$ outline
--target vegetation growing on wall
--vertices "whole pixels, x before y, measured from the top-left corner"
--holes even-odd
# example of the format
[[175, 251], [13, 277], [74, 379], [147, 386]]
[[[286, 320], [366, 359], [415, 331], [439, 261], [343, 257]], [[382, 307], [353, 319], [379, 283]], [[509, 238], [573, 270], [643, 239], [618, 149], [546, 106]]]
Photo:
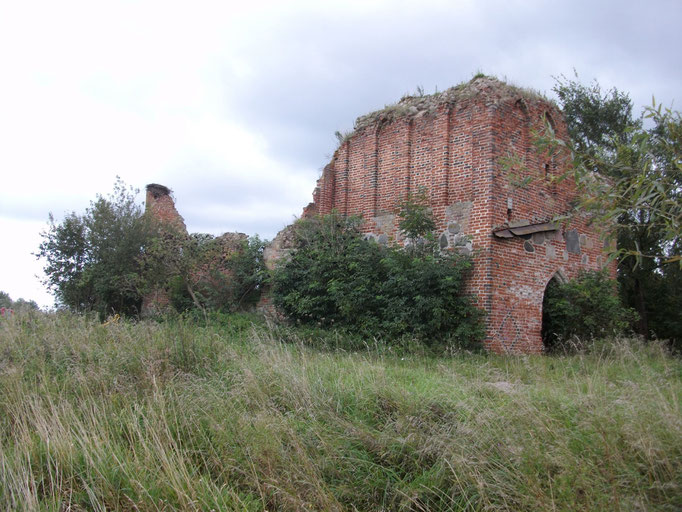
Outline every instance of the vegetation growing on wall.
[[176, 311], [181, 312], [195, 309], [204, 312], [233, 312], [251, 309], [258, 302], [267, 274], [263, 260], [264, 242], [257, 236], [232, 240], [225, 236], [217, 237], [209, 234], [171, 235], [156, 237], [150, 241], [145, 257], [148, 278], [151, 285], [169, 290], [171, 304]]
[[436, 91], [432, 94], [425, 94], [422, 88], [418, 87], [416, 93], [403, 96], [399, 102], [387, 105], [384, 108], [359, 117], [355, 122], [353, 131], [349, 134], [344, 134], [344, 138], [365, 128], [380, 123], [390, 123], [400, 119], [412, 119], [418, 116], [427, 115], [432, 115], [441, 107], [446, 105], [451, 106], [471, 98], [487, 89], [495, 89], [493, 94], [512, 95], [527, 98], [539, 98], [548, 101], [544, 96], [536, 91], [516, 86], [500, 80], [493, 76], [488, 76], [482, 73], [477, 73], [471, 80], [464, 82], [440, 92]]
[[417, 204], [403, 204], [403, 225], [415, 230], [409, 234], [414, 240], [407, 249], [394, 246], [382, 246], [371, 240], [364, 239], [359, 230], [360, 219], [343, 217], [336, 214], [299, 221], [297, 247], [289, 259], [275, 271], [273, 293], [275, 305], [288, 317], [300, 323], [344, 328], [382, 338], [393, 338], [405, 335], [413, 336], [429, 344], [447, 341], [458, 346], [472, 346], [483, 338], [482, 312], [473, 306], [471, 298], [464, 294], [464, 283], [472, 262], [469, 258], [452, 252], [441, 252], [425, 230], [433, 228], [428, 211]]

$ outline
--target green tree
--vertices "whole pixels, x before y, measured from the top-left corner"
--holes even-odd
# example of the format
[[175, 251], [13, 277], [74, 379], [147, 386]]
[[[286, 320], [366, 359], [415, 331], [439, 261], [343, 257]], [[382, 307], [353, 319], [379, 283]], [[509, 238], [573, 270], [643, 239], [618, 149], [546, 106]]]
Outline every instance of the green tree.
[[632, 105], [628, 96], [615, 89], [603, 96], [598, 84], [586, 87], [575, 81], [562, 80], [555, 88], [566, 117], [572, 141], [561, 141], [551, 134], [537, 138], [540, 148], [569, 158], [569, 176], [577, 181], [581, 195], [579, 208], [590, 213], [594, 221], [617, 242], [614, 254], [619, 259], [618, 278], [622, 295], [627, 305], [635, 308], [640, 316], [635, 330], [645, 336], [654, 335], [680, 342], [682, 338], [682, 320], [670, 321], [660, 317], [659, 311], [668, 311], [672, 304], [679, 303], [681, 291], [672, 290], [669, 284], [675, 281], [682, 265], [680, 236], [682, 220], [682, 123], [679, 113], [655, 104], [644, 109], [642, 117], [654, 126], [646, 130], [641, 121], [632, 119]]
[[641, 128], [641, 121], [633, 118], [632, 114], [633, 106], [628, 94], [613, 88], [609, 91], [603, 93], [600, 84], [595, 80], [589, 85], [581, 84], [576, 73], [574, 79], [569, 79], [564, 76], [556, 77], [553, 89], [559, 100], [568, 126], [569, 135], [579, 151], [588, 153], [601, 152], [605, 150], [613, 152], [617, 143], [624, 143], [628, 141], [631, 130]]
[[33, 310], [38, 310], [39, 308], [36, 302], [32, 300], [28, 300], [20, 298], [15, 301], [11, 299], [10, 295], [6, 292], [0, 291], [0, 307], [9, 308], [17, 312]]
[[39, 310], [39, 306], [36, 302], [32, 300], [28, 300], [20, 298], [14, 301], [12, 305], [12, 309], [18, 312], [30, 311], [34, 311]]
[[13, 302], [9, 294], [5, 293], [7, 292], [0, 291], [0, 307], [9, 308], [13, 307], [12, 306]]
[[112, 194], [106, 197], [98, 195], [83, 214], [69, 213], [61, 223], [56, 223], [50, 213], [48, 229], [41, 234], [43, 239], [36, 257], [46, 260], [44, 270], [47, 277], [44, 282], [54, 294], [59, 305], [78, 312], [97, 311], [102, 317], [115, 313], [133, 315], [138, 313], [141, 305], [141, 290], [140, 256], [149, 236], [149, 228], [140, 205], [135, 202], [136, 191], [127, 187], [118, 177]]

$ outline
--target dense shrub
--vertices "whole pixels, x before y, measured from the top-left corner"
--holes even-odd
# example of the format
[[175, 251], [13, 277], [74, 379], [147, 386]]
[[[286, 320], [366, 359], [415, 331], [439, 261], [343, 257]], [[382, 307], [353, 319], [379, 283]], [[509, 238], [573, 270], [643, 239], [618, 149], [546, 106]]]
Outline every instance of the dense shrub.
[[[227, 251], [218, 244], [216, 254], [193, 276], [195, 291], [207, 311], [224, 312], [248, 311], [253, 308], [260, 298], [262, 287], [266, 274], [263, 258], [264, 242], [256, 235], [240, 242], [237, 250]], [[213, 240], [219, 242], [219, 237]]]
[[359, 219], [333, 215], [301, 221], [297, 227], [297, 246], [287, 261], [276, 270], [273, 279], [273, 300], [278, 309], [288, 317], [302, 324], [340, 327], [378, 338], [389, 338], [411, 335], [429, 344], [448, 340], [456, 344], [469, 346], [480, 340], [484, 334], [480, 311], [474, 307], [469, 297], [463, 294], [464, 280], [471, 263], [469, 258], [453, 253], [441, 253], [431, 244], [421, 244], [418, 251], [380, 245], [372, 240], [365, 240], [359, 231]]
[[232, 312], [249, 310], [258, 302], [267, 273], [263, 260], [264, 241], [255, 236], [236, 242], [208, 234], [196, 233], [188, 235], [170, 232], [155, 238], [148, 244], [146, 255], [146, 278], [151, 287], [164, 289], [168, 291], [171, 304], [176, 311], [184, 312], [196, 309], [205, 315], [209, 312]]
[[594, 338], [620, 334], [627, 329], [635, 313], [623, 306], [616, 292], [616, 283], [603, 271], [586, 271], [567, 283], [563, 283], [553, 280], [548, 284], [543, 304], [543, 341], [548, 351], [561, 351], [584, 348], [588, 342]]
[[81, 215], [71, 211], [60, 223], [56, 223], [51, 213], [49, 228], [41, 234], [42, 240], [36, 256], [45, 261], [44, 271], [47, 278], [42, 282], [53, 292], [58, 305], [79, 312], [96, 312], [103, 318], [111, 314], [137, 315], [142, 302], [142, 269], [140, 256], [150, 235], [149, 224], [143, 214], [143, 208], [134, 200], [138, 191], [128, 187], [117, 177], [113, 192], [106, 197], [99, 195]]

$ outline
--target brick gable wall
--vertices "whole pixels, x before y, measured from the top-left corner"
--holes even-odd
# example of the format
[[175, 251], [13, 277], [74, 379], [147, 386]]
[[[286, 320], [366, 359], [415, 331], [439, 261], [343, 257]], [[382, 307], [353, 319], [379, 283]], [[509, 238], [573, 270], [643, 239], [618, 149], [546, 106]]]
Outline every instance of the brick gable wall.
[[[383, 243], [401, 242], [396, 213], [397, 204], [413, 192], [425, 190], [437, 224], [438, 236], [442, 246], [472, 254], [475, 266], [468, 287], [488, 314], [486, 347], [497, 352], [530, 353], [541, 352], [542, 302], [547, 283], [558, 273], [562, 279], [576, 277], [581, 270], [601, 268], [605, 261], [600, 237], [588, 224], [588, 219], [578, 215], [558, 229], [505, 239], [496, 237], [492, 231], [507, 226], [542, 224], [570, 213], [576, 187], [568, 180], [553, 182], [550, 178], [563, 172], [560, 161], [538, 153], [533, 144], [533, 133], [545, 129], [546, 123], [551, 123], [560, 138], [568, 138], [561, 112], [546, 100], [488, 78], [471, 81], [467, 88], [440, 96], [403, 100], [401, 115], [375, 113], [358, 120], [358, 127], [340, 146], [324, 170], [304, 215], [331, 213], [333, 209], [347, 215], [361, 215], [364, 219], [363, 232]], [[510, 169], [508, 160], [513, 156], [521, 162]], [[531, 180], [524, 186], [513, 183], [527, 177]]]

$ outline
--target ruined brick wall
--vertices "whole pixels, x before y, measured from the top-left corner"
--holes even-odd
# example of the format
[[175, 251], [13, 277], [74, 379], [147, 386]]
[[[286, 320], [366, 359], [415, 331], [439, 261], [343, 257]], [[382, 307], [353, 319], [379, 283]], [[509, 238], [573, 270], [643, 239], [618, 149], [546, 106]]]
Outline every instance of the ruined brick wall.
[[[189, 236], [184, 220], [177, 210], [169, 188], [158, 184], [149, 184], [146, 188], [146, 212], [158, 226], [157, 234], [161, 236], [168, 235], [170, 231], [172, 236], [182, 235]], [[217, 287], [221, 285], [221, 281], [215, 278], [213, 271], [217, 269], [223, 277], [230, 278], [231, 273], [227, 265], [229, 258], [237, 252], [243, 250], [243, 244], [249, 239], [245, 233], [227, 232], [215, 238], [215, 248], [209, 261], [201, 265], [197, 265], [191, 274], [192, 281], [196, 283], [201, 281]], [[162, 288], [152, 291], [143, 298], [142, 315], [146, 316], [166, 312], [170, 307], [170, 296], [167, 289]]]
[[[147, 184], [146, 191], [145, 212], [160, 228], [165, 229], [169, 228], [180, 233], [187, 234], [186, 226], [182, 217], [177, 210], [169, 188], [159, 184]], [[156, 289], [143, 297], [141, 313], [144, 316], [156, 315], [165, 311], [170, 307], [170, 300], [168, 291], [164, 289]]]
[[[324, 170], [304, 215], [331, 213], [332, 209], [346, 215], [361, 215], [365, 220], [363, 231], [381, 243], [402, 242], [395, 211], [397, 204], [412, 192], [425, 190], [436, 221], [441, 247], [473, 254], [474, 268], [469, 287], [488, 315], [486, 347], [497, 352], [529, 353], [542, 351], [542, 302], [547, 283], [556, 275], [561, 279], [573, 278], [583, 269], [600, 269], [604, 263], [602, 243], [583, 216], [572, 216], [568, 224], [551, 223], [555, 219], [572, 212], [570, 203], [576, 192], [569, 180], [554, 183], [550, 178], [563, 172], [562, 163], [537, 152], [533, 144], [533, 133], [544, 129], [549, 122], [560, 137], [567, 138], [566, 126], [556, 106], [535, 94], [483, 77], [436, 95], [404, 98], [398, 104], [357, 119], [355, 130], [340, 146]], [[516, 157], [519, 165], [504, 164], [512, 156]]]
[[[571, 205], [576, 193], [574, 184], [569, 179], [559, 182], [551, 179], [565, 172], [564, 164], [560, 159], [538, 151], [533, 144], [533, 133], [545, 130], [549, 124], [560, 139], [568, 140], [567, 128], [560, 111], [550, 103], [537, 99], [512, 99], [497, 103], [492, 110], [493, 147], [492, 156], [493, 171], [490, 201], [490, 226], [495, 227], [541, 225], [568, 214], [570, 220], [564, 223], [553, 223], [557, 228], [509, 238], [492, 237], [488, 254], [489, 264], [484, 287], [477, 290], [485, 303], [488, 314], [488, 345], [496, 351], [538, 352], [543, 349], [541, 337], [542, 321], [542, 305], [545, 289], [549, 281], [556, 276], [560, 280], [576, 278], [581, 270], [600, 270], [607, 262], [599, 234], [589, 224], [589, 218], [574, 212]], [[519, 165], [511, 168], [502, 164], [504, 157], [510, 153], [520, 158]], [[518, 181], [530, 180], [526, 186], [519, 186]], [[609, 269], [615, 278], [615, 263]]]
[[175, 229], [182, 233], [187, 233], [186, 226], [182, 217], [177, 210], [169, 188], [159, 184], [150, 184], [146, 186], [146, 199], [145, 203], [146, 213], [161, 225]]

